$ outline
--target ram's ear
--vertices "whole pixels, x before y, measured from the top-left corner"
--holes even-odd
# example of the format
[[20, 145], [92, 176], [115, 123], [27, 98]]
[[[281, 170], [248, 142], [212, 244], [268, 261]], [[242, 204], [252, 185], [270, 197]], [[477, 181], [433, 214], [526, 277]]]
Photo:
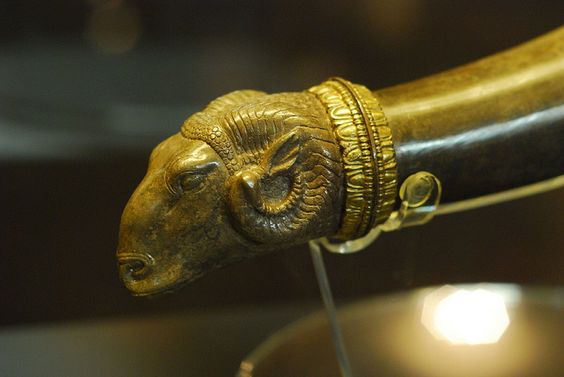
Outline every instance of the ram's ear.
[[261, 207], [260, 196], [261, 188], [260, 190], [261, 179], [263, 175], [261, 169], [256, 165], [252, 165], [244, 168], [234, 176], [231, 186], [232, 201], [235, 201], [235, 207], [241, 208], [242, 206], [251, 207], [257, 209]]
[[293, 170], [297, 166], [296, 162], [300, 160], [303, 144], [303, 140], [302, 133], [298, 131], [293, 131], [277, 139], [265, 153], [262, 159], [261, 164], [266, 174], [270, 176], [276, 176], [282, 174], [286, 174]]
[[[281, 219], [275, 220], [295, 203], [291, 193], [296, 174], [296, 169], [300, 164], [301, 160], [303, 136], [300, 132], [293, 131], [277, 139], [264, 154], [259, 165], [248, 165], [244, 167], [230, 180], [230, 197], [232, 213], [234, 218], [241, 228], [247, 228], [242, 224], [248, 224], [243, 213], [254, 216], [259, 213], [270, 217], [271, 221], [284, 221]], [[251, 234], [259, 232], [258, 229], [242, 229], [247, 233]], [[250, 211], [243, 210], [250, 209]]]

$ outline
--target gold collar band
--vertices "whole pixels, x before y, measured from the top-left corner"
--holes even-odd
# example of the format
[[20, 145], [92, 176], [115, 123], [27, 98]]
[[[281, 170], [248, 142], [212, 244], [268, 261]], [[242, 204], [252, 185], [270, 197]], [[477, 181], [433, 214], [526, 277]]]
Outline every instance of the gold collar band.
[[367, 88], [340, 78], [332, 78], [319, 85], [312, 87], [308, 91], [315, 94], [325, 107], [332, 123], [337, 141], [341, 150], [345, 174], [345, 207], [339, 231], [334, 237], [343, 240], [355, 239], [364, 236], [374, 227], [386, 221], [393, 209], [397, 193], [397, 166], [391, 132], [386, 118], [377, 100]]

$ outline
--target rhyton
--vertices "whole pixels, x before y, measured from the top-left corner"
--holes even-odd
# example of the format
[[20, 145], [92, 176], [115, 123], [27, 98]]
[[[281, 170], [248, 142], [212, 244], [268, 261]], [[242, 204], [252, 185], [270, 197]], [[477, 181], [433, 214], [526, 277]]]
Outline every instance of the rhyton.
[[418, 81], [372, 92], [365, 87], [340, 78], [332, 78], [303, 92], [271, 94], [252, 90], [235, 91], [213, 101], [204, 109], [188, 118], [177, 133], [159, 144], [151, 154], [147, 173], [127, 204], [122, 217], [117, 255], [122, 280], [134, 295], [149, 295], [172, 290], [217, 268], [268, 252], [324, 237], [340, 242], [362, 238], [376, 228], [387, 230], [399, 228], [409, 206], [404, 205], [404, 194], [423, 202], [432, 181], [422, 181], [405, 188], [425, 172], [442, 184], [443, 195], [437, 212], [447, 212], [514, 197], [506, 191], [543, 181], [527, 190], [529, 194], [561, 181], [564, 165], [564, 27], [526, 44], [472, 64]]

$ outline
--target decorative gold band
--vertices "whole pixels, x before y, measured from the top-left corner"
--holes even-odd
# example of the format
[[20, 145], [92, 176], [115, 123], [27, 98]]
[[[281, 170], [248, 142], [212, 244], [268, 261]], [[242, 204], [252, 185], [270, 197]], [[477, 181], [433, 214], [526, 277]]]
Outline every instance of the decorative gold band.
[[396, 161], [391, 132], [384, 114], [377, 100], [367, 88], [340, 78], [331, 78], [325, 82], [309, 89], [324, 105], [332, 123], [337, 141], [340, 146], [344, 165], [346, 189], [345, 194], [345, 209], [339, 230], [334, 238], [345, 240], [359, 238], [367, 234], [372, 228], [386, 220], [392, 212], [397, 193], [397, 180]]

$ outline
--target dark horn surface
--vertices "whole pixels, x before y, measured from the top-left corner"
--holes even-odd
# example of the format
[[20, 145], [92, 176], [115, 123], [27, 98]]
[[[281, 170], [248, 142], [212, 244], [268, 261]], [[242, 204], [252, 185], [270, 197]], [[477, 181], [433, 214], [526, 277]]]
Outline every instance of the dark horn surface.
[[425, 170], [434, 173], [443, 183], [443, 203], [458, 201], [510, 189], [548, 179], [564, 173], [564, 27], [517, 47], [465, 66], [409, 83], [375, 91], [394, 133], [400, 183], [416, 171]]

